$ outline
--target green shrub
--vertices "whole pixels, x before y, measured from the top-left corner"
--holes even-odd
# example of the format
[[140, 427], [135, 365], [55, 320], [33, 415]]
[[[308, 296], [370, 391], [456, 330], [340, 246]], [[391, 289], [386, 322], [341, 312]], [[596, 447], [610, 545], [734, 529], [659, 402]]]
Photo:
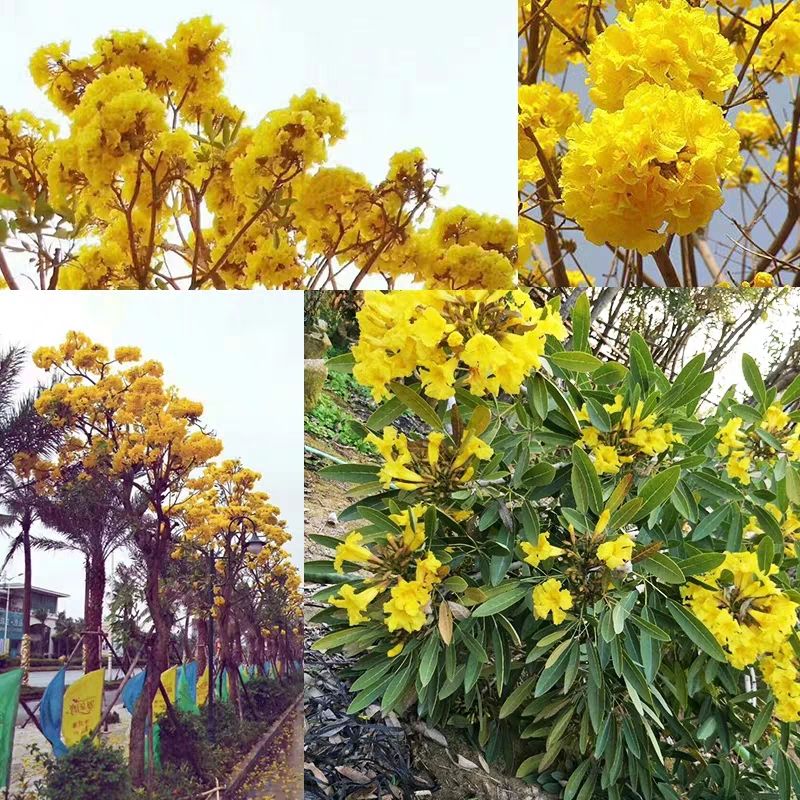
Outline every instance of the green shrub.
[[47, 755], [39, 754], [39, 760], [46, 770], [39, 787], [41, 800], [130, 800], [131, 790], [127, 768], [122, 751], [104, 744], [96, 744], [87, 738], [69, 750], [65, 756], [59, 759]]
[[[700, 405], [715, 379], [700, 353], [671, 381], [661, 372], [643, 339], [634, 332], [623, 365], [595, 356], [589, 347], [590, 305], [584, 293], [573, 307], [570, 345], [554, 304], [545, 316], [519, 293], [482, 295], [473, 313], [468, 300], [396, 292], [365, 299], [369, 335], [356, 350], [356, 372], [388, 397], [373, 421], [381, 463], [326, 467], [321, 475], [358, 485], [357, 501], [338, 515], [341, 521], [363, 520], [336, 548], [336, 561], [314, 562], [305, 579], [330, 584], [314, 597], [332, 603], [314, 619], [333, 628], [314, 648], [342, 648], [359, 656], [351, 714], [379, 701], [385, 711], [413, 708], [437, 727], [458, 726], [483, 748], [489, 761], [503, 763], [530, 783], [563, 788], [566, 800], [697, 800], [800, 797], [800, 773], [796, 753], [800, 715], [800, 641], [798, 637], [800, 520], [800, 378], [780, 392], [766, 385], [750, 355], [741, 360], [746, 387], [726, 392], [717, 405]], [[432, 429], [428, 436], [404, 436], [389, 426], [401, 408], [409, 409]]]

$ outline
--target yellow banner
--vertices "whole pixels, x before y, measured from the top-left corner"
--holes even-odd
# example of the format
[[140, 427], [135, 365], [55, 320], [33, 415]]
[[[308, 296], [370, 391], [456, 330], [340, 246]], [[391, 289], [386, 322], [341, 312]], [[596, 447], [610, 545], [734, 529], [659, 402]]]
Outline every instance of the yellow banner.
[[[178, 665], [164, 671], [161, 675], [161, 682], [171, 703], [175, 703], [177, 682], [177, 675]], [[152, 718], [155, 722], [161, 716], [166, 713], [167, 705], [159, 688], [153, 701], [152, 710]]]
[[62, 737], [67, 748], [75, 745], [88, 735], [99, 725], [101, 718], [104, 687], [104, 670], [100, 669], [85, 675], [66, 688], [64, 698], [62, 724]]
[[206, 668], [202, 674], [198, 677], [196, 688], [196, 701], [198, 706], [201, 706], [205, 704], [208, 698], [209, 682], [209, 677], [208, 668]]

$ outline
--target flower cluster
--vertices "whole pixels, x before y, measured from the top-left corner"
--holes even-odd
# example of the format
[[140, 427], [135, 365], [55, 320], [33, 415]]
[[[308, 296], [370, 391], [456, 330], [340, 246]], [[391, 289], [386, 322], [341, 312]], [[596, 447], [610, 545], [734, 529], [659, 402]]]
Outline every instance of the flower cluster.
[[679, 90], [695, 89], [710, 102], [721, 103], [736, 81], [735, 73], [736, 57], [733, 47], [720, 33], [715, 18], [700, 8], [693, 8], [681, 0], [674, 0], [666, 5], [655, 0], [637, 5], [633, 16], [623, 14], [599, 36], [591, 48], [587, 82], [591, 83], [590, 97], [599, 108], [613, 111], [622, 108], [627, 93], [644, 82]]
[[724, 560], [714, 571], [697, 576], [697, 581], [681, 588], [684, 602], [709, 630], [724, 649], [731, 664], [738, 669], [758, 663], [764, 665], [764, 674], [778, 700], [776, 711], [779, 717], [788, 721], [800, 718], [800, 692], [786, 681], [787, 674], [795, 675], [794, 654], [787, 641], [796, 628], [798, 605], [787, 596], [769, 576], [778, 570], [774, 566], [766, 572], [760, 568], [756, 554], [749, 552], [727, 552]]
[[553, 158], [556, 152], [556, 147], [564, 138], [571, 125], [584, 121], [579, 109], [579, 99], [574, 93], [561, 91], [558, 87], [547, 83], [520, 86], [518, 92], [518, 136], [519, 180], [522, 185], [540, 180], [546, 176], [541, 164], [540, 153], [547, 158]]
[[569, 148], [563, 160], [562, 184], [565, 212], [580, 223], [589, 241], [599, 244], [605, 242], [649, 253], [663, 245], [669, 233], [689, 234], [706, 224], [714, 211], [723, 204], [718, 180], [739, 171], [739, 137], [724, 119], [720, 109], [703, 99], [694, 91], [678, 91], [651, 84], [643, 84], [626, 95], [622, 109], [611, 113], [597, 109], [589, 122], [573, 127], [568, 134]]
[[[345, 561], [371, 573], [360, 592], [350, 583], [341, 585], [336, 596], [330, 599], [331, 605], [346, 612], [349, 626], [355, 626], [370, 621], [370, 605], [378, 598], [382, 597], [383, 622], [391, 635], [402, 632], [411, 634], [423, 628], [427, 622], [434, 589], [449, 572], [432, 550], [428, 549], [423, 518], [426, 507], [420, 505], [388, 516], [397, 527], [398, 534], [388, 534], [368, 547], [364, 536], [359, 532], [351, 532], [337, 548], [334, 563], [335, 569], [342, 574]], [[396, 644], [388, 651], [390, 656], [398, 655], [402, 651], [405, 641], [404, 635], [399, 633]]]
[[374, 445], [384, 461], [378, 478], [387, 489], [393, 484], [402, 490], [418, 492], [421, 497], [447, 498], [452, 491], [473, 479], [475, 472], [475, 461], [487, 461], [493, 454], [493, 448], [471, 430], [467, 430], [458, 441], [442, 433], [434, 431], [428, 434], [426, 441], [409, 442], [406, 436], [392, 427], [385, 427], [381, 438], [371, 433], [367, 435], [367, 441]]
[[800, 461], [800, 424], [796, 423], [780, 404], [773, 404], [768, 407], [759, 421], [747, 423], [739, 416], [729, 416], [719, 429], [716, 435], [718, 441], [717, 448], [718, 454], [727, 459], [726, 469], [729, 477], [734, 478], [744, 485], [749, 485], [751, 481], [751, 473], [763, 463], [774, 464], [778, 456], [783, 453], [791, 461]]
[[0, 220], [0, 237], [30, 234], [38, 254], [41, 288], [100, 289], [303, 287], [334, 286], [352, 272], [354, 289], [367, 274], [379, 275], [390, 285], [403, 275], [429, 286], [449, 288], [508, 288], [516, 283], [517, 232], [511, 222], [459, 207], [437, 212], [435, 205], [443, 192], [438, 175], [418, 147], [398, 152], [390, 157], [385, 179], [373, 184], [357, 172], [341, 167], [326, 167], [331, 148], [346, 136], [344, 111], [336, 102], [311, 88], [253, 123], [224, 95], [226, 63], [231, 51], [222, 27], [206, 15], [179, 24], [171, 37], [162, 42], [142, 31], [116, 31], [97, 40], [87, 57], [73, 57], [68, 42], [46, 45], [30, 59], [31, 76], [69, 123], [67, 134], [59, 138], [56, 126], [24, 112], [8, 114], [0, 108], [0, 191], [12, 198], [15, 226]]
[[671, 450], [674, 444], [683, 443], [681, 435], [673, 431], [672, 422], [659, 422], [656, 413], [644, 414], [644, 401], [638, 400], [634, 406], [629, 405], [622, 395], [616, 395], [613, 402], [603, 404], [603, 408], [608, 415], [611, 423], [609, 430], [602, 430], [592, 424], [588, 407], [584, 406], [575, 413], [581, 423], [581, 445], [589, 450], [598, 474], [617, 474], [625, 464], [629, 464], [639, 457], [651, 458]]
[[420, 379], [426, 396], [437, 399], [452, 398], [458, 385], [477, 395], [519, 392], [522, 381], [533, 370], [539, 368], [548, 335], [563, 341], [568, 334], [556, 309], [550, 306], [537, 308], [525, 291], [512, 291], [450, 293], [445, 291], [378, 293], [366, 293], [363, 307], [358, 316], [361, 332], [360, 342], [353, 348], [355, 363], [353, 374], [362, 384], [370, 388], [376, 401], [389, 397], [389, 382], [412, 376]]

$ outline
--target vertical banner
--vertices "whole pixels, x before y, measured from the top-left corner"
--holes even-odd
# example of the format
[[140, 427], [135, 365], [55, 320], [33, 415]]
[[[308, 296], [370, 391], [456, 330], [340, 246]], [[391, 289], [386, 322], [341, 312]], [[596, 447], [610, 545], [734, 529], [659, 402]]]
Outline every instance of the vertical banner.
[[[161, 683], [171, 703], [175, 703], [177, 683], [177, 675], [178, 667], [174, 666], [161, 673]], [[152, 721], [157, 722], [158, 718], [166, 713], [167, 709], [166, 703], [160, 689], [159, 689], [154, 697], [152, 707]]]
[[62, 734], [63, 741], [67, 748], [74, 746], [98, 727], [101, 720], [105, 673], [104, 669], [99, 669], [85, 675], [69, 686], [65, 692], [63, 705]]
[[208, 668], [206, 668], [197, 680], [196, 689], [196, 702], [199, 707], [207, 703], [209, 687], [209, 675]]
[[192, 662], [182, 666], [178, 669], [176, 699], [176, 706], [181, 712], [198, 713], [198, 707], [195, 699], [196, 695], [196, 663]]
[[15, 725], [18, 709], [22, 675], [22, 669], [16, 669], [0, 675], [0, 787], [8, 788], [10, 784], [10, 775]]
[[127, 711], [132, 715], [139, 697], [142, 693], [147, 671], [143, 670], [131, 678], [126, 684], [122, 691], [122, 702]]
[[68, 750], [61, 737], [65, 690], [65, 680], [66, 666], [55, 675], [46, 688], [40, 704], [39, 713], [40, 725], [45, 736], [52, 745], [54, 755], [59, 758], [64, 756]]

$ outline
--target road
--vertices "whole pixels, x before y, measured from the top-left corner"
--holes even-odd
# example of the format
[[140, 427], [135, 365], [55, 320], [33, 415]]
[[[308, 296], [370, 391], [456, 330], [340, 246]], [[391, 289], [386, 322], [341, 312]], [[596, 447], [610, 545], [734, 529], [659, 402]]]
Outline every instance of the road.
[[246, 784], [233, 800], [303, 800], [303, 724], [302, 706], [288, 717], [282, 731], [277, 733], [270, 745], [254, 767]]

